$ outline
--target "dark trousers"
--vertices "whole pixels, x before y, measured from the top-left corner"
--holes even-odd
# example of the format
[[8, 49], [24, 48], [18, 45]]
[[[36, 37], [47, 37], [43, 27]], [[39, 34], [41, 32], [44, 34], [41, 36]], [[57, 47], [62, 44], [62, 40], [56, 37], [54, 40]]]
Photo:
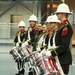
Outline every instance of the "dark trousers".
[[61, 65], [63, 70], [63, 71], [65, 75], [68, 75], [69, 71], [69, 66], [71, 65], [67, 64], [63, 64]]
[[24, 60], [19, 59], [15, 62], [17, 62], [18, 72], [19, 70], [18, 74], [20, 74], [24, 75]]
[[19, 70], [21, 69], [24, 68], [24, 59], [23, 61], [21, 59], [17, 60], [18, 71]]

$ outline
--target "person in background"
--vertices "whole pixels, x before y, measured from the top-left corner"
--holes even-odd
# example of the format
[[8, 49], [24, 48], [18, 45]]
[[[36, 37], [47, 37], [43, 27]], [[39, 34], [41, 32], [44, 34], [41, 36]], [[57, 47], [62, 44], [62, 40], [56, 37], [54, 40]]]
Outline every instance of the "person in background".
[[59, 25], [59, 29], [56, 34], [55, 38], [55, 42], [56, 46], [59, 46], [55, 49], [55, 53], [53, 50], [51, 53], [52, 56], [54, 56], [58, 55], [59, 60], [62, 67], [63, 71], [65, 75], [68, 75], [69, 71], [70, 64], [72, 64], [72, 57], [70, 47], [70, 43], [73, 32], [71, 25], [68, 20], [69, 13], [70, 14], [72, 14], [69, 9], [69, 6], [67, 4], [63, 3], [59, 5], [58, 6], [56, 12], [55, 12], [58, 18], [61, 22], [60, 27]]
[[[35, 36], [37, 29], [37, 18], [34, 14], [30, 16], [28, 21], [29, 21], [30, 26], [27, 31], [26, 36], [26, 41], [28, 45], [33, 45], [35, 37]], [[23, 43], [23, 45], [24, 45], [24, 44]]]
[[[21, 47], [22, 45], [22, 43], [24, 43], [26, 35], [25, 26], [25, 25], [24, 21], [20, 21], [18, 25], [19, 29], [19, 30], [16, 34], [15, 38], [14, 39], [14, 47], [17, 46], [17, 47]], [[14, 75], [24, 75], [24, 61], [20, 60], [22, 59], [20, 58], [16, 60], [18, 68], [18, 73]]]
[[42, 39], [40, 43], [40, 38], [41, 38], [43, 34], [42, 31], [42, 24], [40, 23], [38, 24], [37, 25], [37, 31], [35, 35], [35, 38], [33, 46], [33, 51], [40, 50], [40, 46], [42, 41]]
[[52, 15], [50, 19], [49, 24], [47, 24], [47, 26], [49, 30], [48, 37], [49, 37], [48, 41], [47, 45], [48, 43], [48, 49], [52, 48], [53, 44], [53, 40], [52, 40], [55, 34], [58, 29], [58, 28], [60, 21], [60, 19], [59, 21], [56, 15]]
[[48, 47], [49, 38], [51, 37], [51, 31], [52, 33], [51, 27], [50, 20], [52, 17], [52, 15], [48, 16], [45, 22], [47, 23], [43, 26], [47, 26], [44, 28], [46, 28], [44, 32], [45, 32], [46, 35], [45, 40], [46, 47]]
[[[46, 22], [48, 22], [46, 23], [47, 25], [44, 24], [42, 28], [43, 28], [43, 33], [45, 33], [45, 36], [44, 37], [45, 40], [44, 40], [43, 45], [44, 43], [46, 44], [46, 47], [40, 52], [39, 57], [46, 55], [46, 56], [51, 56], [51, 52], [50, 52], [50, 49], [52, 49], [53, 46], [53, 42], [52, 39], [57, 29], [58, 29], [58, 24], [59, 24], [60, 20], [58, 20], [56, 15], [52, 15], [47, 18]], [[46, 62], [50, 62], [51, 60], [48, 60], [49, 58], [47, 58]], [[44, 73], [44, 70], [42, 69], [42, 73]], [[52, 66], [50, 66], [52, 70]], [[50, 65], [53, 65], [50, 63]], [[48, 71], [48, 70], [47, 70]], [[43, 75], [43, 74], [42, 75]]]
[[46, 38], [48, 33], [48, 29], [46, 24], [43, 24], [42, 28], [44, 36], [44, 41], [43, 39], [44, 44], [42, 45], [46, 45], [46, 41], [47, 43]]

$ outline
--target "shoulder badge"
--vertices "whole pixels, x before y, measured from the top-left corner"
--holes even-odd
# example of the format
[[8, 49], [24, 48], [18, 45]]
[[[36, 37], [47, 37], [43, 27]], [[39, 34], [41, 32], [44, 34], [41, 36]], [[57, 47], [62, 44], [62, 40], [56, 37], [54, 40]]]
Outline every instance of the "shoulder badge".
[[63, 28], [62, 32], [62, 36], [66, 36], [68, 34], [68, 30], [67, 26]]
[[15, 36], [15, 37], [19, 35], [19, 32], [17, 32]]

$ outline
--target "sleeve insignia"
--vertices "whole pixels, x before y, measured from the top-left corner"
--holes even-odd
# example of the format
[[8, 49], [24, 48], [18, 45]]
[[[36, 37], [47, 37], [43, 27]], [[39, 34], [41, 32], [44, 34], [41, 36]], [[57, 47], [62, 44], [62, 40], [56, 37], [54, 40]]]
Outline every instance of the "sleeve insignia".
[[64, 27], [62, 31], [62, 36], [66, 36], [68, 33], [68, 28], [66, 27]]

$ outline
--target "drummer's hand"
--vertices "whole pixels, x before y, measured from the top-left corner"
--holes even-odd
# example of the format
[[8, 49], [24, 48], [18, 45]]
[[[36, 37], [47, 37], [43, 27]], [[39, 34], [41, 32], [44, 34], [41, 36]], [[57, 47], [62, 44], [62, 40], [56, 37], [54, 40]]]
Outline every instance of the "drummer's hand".
[[38, 58], [42, 57], [42, 53], [39, 53], [38, 56]]
[[39, 46], [38, 48], [37, 46], [36, 50], [40, 52], [41, 51]]
[[17, 46], [19, 47], [19, 42], [17, 42], [16, 45]]
[[53, 47], [52, 46], [48, 46], [48, 49], [52, 49]]
[[29, 44], [28, 43], [26, 40], [22, 45], [22, 47], [24, 47]]
[[22, 44], [18, 42], [16, 44], [17, 47], [21, 47]]
[[47, 50], [46, 52], [46, 56], [49, 56], [47, 57], [51, 56], [51, 51]]
[[41, 52], [42, 55], [46, 55], [46, 49], [43, 49]]

